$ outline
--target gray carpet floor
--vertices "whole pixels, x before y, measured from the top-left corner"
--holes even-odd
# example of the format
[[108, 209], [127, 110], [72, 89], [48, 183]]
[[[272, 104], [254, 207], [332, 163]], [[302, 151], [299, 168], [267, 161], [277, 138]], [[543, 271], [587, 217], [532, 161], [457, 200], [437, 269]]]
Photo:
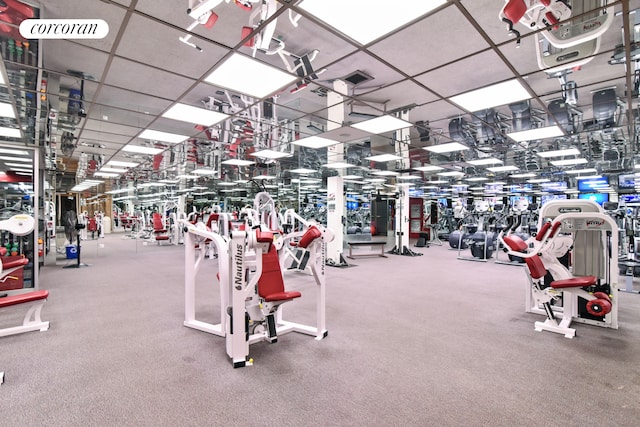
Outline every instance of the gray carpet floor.
[[[225, 351], [225, 339], [184, 327], [184, 248], [150, 245], [113, 234], [102, 240], [83, 242], [82, 260], [91, 266], [74, 270], [61, 268], [76, 261], [64, 260], [40, 270], [41, 288], [51, 291], [42, 318], [51, 322], [50, 330], [0, 338], [0, 367], [7, 375], [0, 389], [0, 425], [9, 426], [636, 426], [640, 425], [640, 294], [619, 293], [619, 330], [576, 324], [577, 336], [571, 340], [557, 334], [533, 331], [533, 322], [543, 317], [523, 311], [526, 279], [523, 267], [463, 261], [445, 247], [411, 248], [424, 256], [414, 257], [362, 258], [353, 261], [354, 268], [327, 268], [327, 324], [330, 336], [321, 341], [296, 333], [281, 336], [276, 344], [256, 343], [250, 349], [255, 365], [233, 370]], [[305, 322], [314, 318], [313, 282], [309, 276], [286, 272], [285, 287], [302, 291], [302, 298], [285, 305], [287, 319]], [[219, 300], [215, 282], [216, 260], [209, 260], [198, 279], [198, 317], [211, 322], [218, 321]], [[22, 310], [0, 311], [0, 328], [21, 322]]]

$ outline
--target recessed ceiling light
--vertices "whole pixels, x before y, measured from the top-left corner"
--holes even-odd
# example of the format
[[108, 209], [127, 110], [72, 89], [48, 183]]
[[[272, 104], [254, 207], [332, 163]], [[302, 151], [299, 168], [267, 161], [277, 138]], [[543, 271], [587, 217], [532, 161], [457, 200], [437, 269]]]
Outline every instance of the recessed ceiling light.
[[2, 136], [12, 138], [21, 138], [22, 135], [20, 129], [15, 128], [1, 127], [0, 128], [0, 136]]
[[15, 113], [12, 104], [6, 103], [0, 103], [0, 117], [15, 118]]
[[227, 114], [192, 106], [186, 104], [178, 103], [169, 108], [166, 112], [162, 114], [162, 117], [182, 121], [199, 125], [211, 126], [230, 118]]
[[411, 175], [405, 175], [403, 176], [398, 176], [397, 179], [402, 180], [417, 180], [421, 178], [419, 176]]
[[142, 146], [132, 145], [125, 145], [122, 149], [123, 151], [144, 154], [149, 154], [153, 155], [161, 153], [163, 149]]
[[357, 129], [374, 134], [379, 134], [394, 131], [400, 129], [412, 127], [413, 124], [404, 120], [388, 115], [378, 117], [349, 125]]
[[290, 170], [291, 173], [304, 174], [309, 174], [317, 172], [316, 170], [304, 168], [296, 168], [298, 169], [294, 169]]
[[263, 149], [265, 150], [260, 150], [252, 153], [249, 155], [256, 157], [271, 159], [276, 159], [288, 157], [292, 156], [292, 154], [287, 152], [275, 151], [277, 150]]
[[447, 2], [443, 0], [397, 0], [393, 3], [393, 7], [386, 7], [376, 4], [372, 5], [370, 1], [362, 0], [357, 1], [353, 0], [346, 2], [342, 0], [304, 0], [298, 4], [299, 7], [358, 42], [362, 44], [366, 44], [383, 36], [440, 6]]
[[373, 183], [383, 183], [387, 181], [383, 178], [368, 178], [363, 180], [366, 182]]
[[316, 136], [311, 136], [301, 139], [292, 141], [291, 144], [311, 148], [325, 148], [339, 143], [339, 141], [329, 139]]
[[324, 167], [338, 169], [343, 169], [351, 167], [355, 166], [354, 165], [344, 162], [333, 162], [329, 163], [322, 165]]
[[529, 183], [543, 183], [550, 182], [550, 180], [546, 178], [540, 178], [536, 179], [530, 179], [525, 182]]
[[519, 168], [515, 166], [500, 166], [496, 167], [489, 167], [486, 169], [492, 172], [499, 172], [514, 171], [519, 170]]
[[378, 162], [385, 162], [397, 160], [401, 160], [403, 158], [401, 157], [396, 155], [390, 154], [380, 154], [382, 155], [377, 155], [371, 156], [364, 158], [367, 160]]
[[518, 80], [515, 79], [483, 88], [474, 90], [466, 93], [455, 96], [449, 98], [449, 100], [455, 103], [468, 111], [473, 112], [532, 98]]
[[380, 171], [372, 172], [372, 175], [381, 176], [397, 176], [398, 174], [398, 172], [385, 170], [386, 171]]
[[23, 150], [18, 150], [7, 148], [0, 148], [0, 153], [5, 154], [9, 154], [17, 156], [24, 156], [29, 155], [29, 151]]
[[554, 166], [567, 166], [572, 165], [583, 164], [588, 163], [588, 160], [583, 158], [578, 158], [574, 159], [570, 159], [562, 160], [551, 161], [550, 163]]
[[107, 166], [105, 166], [99, 169], [100, 172], [119, 173], [123, 173], [127, 172], [127, 169], [116, 168], [112, 168]]
[[467, 146], [457, 142], [452, 142], [450, 143], [440, 144], [422, 148], [426, 150], [435, 153], [445, 153], [470, 149]]
[[258, 175], [253, 177], [254, 180], [271, 180], [276, 178], [276, 176], [268, 175]]
[[526, 178], [535, 177], [536, 175], [537, 174], [533, 173], [528, 172], [530, 173], [513, 174], [509, 176], [512, 178]]
[[470, 178], [465, 178], [466, 181], [476, 182], [479, 181], [485, 181], [489, 179], [485, 177], [468, 177]]
[[571, 148], [569, 149], [565, 149], [549, 151], [539, 152], [536, 153], [538, 156], [543, 158], [558, 157], [573, 155], [579, 155], [581, 154], [579, 150], [575, 148]]
[[438, 166], [430, 165], [423, 165], [425, 166], [415, 167], [413, 168], [414, 170], [424, 172], [429, 172], [436, 171], [444, 169], [444, 168]]
[[202, 175], [214, 175], [218, 172], [212, 169], [200, 168], [201, 169], [196, 169], [190, 172], [193, 174]]
[[475, 166], [489, 165], [494, 164], [503, 163], [503, 161], [499, 159], [495, 158], [484, 158], [480, 159], [470, 160], [466, 162]]
[[135, 167], [139, 165], [140, 164], [135, 162], [121, 161], [113, 160], [109, 160], [106, 164], [111, 166], [130, 167]]
[[226, 165], [241, 166], [246, 166], [254, 164], [255, 162], [247, 160], [237, 159], [229, 159], [227, 160], [223, 161], [220, 163]]
[[465, 173], [457, 171], [450, 171], [446, 172], [443, 172], [437, 173], [437, 175], [442, 176], [450, 176], [448, 177], [457, 176], [464, 176], [465, 174]]
[[138, 137], [138, 138], [175, 144], [182, 142], [188, 138], [189, 136], [148, 129], [145, 129]]
[[580, 169], [568, 170], [564, 171], [564, 173], [568, 174], [572, 174], [591, 173], [597, 173], [597, 169], [593, 168], [583, 168], [585, 169]]
[[208, 76], [205, 79], [206, 82], [224, 88], [258, 98], [263, 98], [296, 81], [300, 77], [294, 76], [276, 68], [256, 60], [250, 57], [235, 53], [228, 58]]
[[109, 178], [113, 177], [114, 178], [119, 176], [120, 175], [116, 173], [98, 172], [94, 172], [93, 175], [94, 176]]
[[564, 134], [561, 128], [557, 126], [547, 126], [549, 127], [536, 128], [517, 132], [507, 133], [506, 135], [510, 138], [517, 142], [537, 140], [548, 138], [558, 137], [564, 135]]

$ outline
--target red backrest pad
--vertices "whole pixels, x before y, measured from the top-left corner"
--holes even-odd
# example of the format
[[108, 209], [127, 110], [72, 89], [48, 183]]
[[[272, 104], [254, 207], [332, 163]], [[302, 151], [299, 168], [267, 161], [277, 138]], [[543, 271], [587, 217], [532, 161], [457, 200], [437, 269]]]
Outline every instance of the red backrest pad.
[[277, 251], [274, 245], [271, 245], [268, 252], [263, 253], [262, 258], [262, 273], [258, 283], [258, 293], [263, 299], [272, 294], [284, 292], [284, 284]]
[[528, 245], [526, 243], [523, 239], [516, 235], [509, 235], [503, 237], [504, 242], [508, 247], [512, 251], [524, 252], [528, 249]]
[[502, 10], [506, 18], [510, 20], [513, 23], [517, 23], [523, 17], [527, 10], [527, 6], [524, 0], [509, 0]]
[[164, 226], [161, 215], [158, 213], [154, 213], [152, 214], [153, 226], [154, 230], [160, 230], [164, 229]]
[[533, 255], [535, 256], [525, 258], [526, 263], [529, 269], [530, 274], [533, 279], [538, 279], [546, 275], [547, 271], [541, 259], [538, 255]]

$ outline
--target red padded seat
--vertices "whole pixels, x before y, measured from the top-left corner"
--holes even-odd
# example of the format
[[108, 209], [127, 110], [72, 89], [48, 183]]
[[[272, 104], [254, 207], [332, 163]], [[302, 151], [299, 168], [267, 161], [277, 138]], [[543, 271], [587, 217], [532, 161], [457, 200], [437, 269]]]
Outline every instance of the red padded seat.
[[6, 307], [39, 300], [46, 299], [49, 293], [45, 290], [40, 290], [17, 295], [0, 298], [0, 308]]
[[576, 277], [568, 279], [554, 281], [550, 283], [550, 286], [557, 289], [561, 288], [576, 287], [580, 287], [591, 286], [597, 284], [598, 278], [594, 276], [583, 276], [581, 277]]
[[4, 269], [8, 269], [27, 265], [30, 261], [25, 257], [8, 261], [2, 260], [2, 268]]
[[286, 292], [284, 288], [284, 283], [277, 251], [274, 245], [271, 245], [269, 251], [262, 254], [262, 273], [258, 283], [258, 293], [264, 300], [268, 302], [289, 300], [300, 297], [301, 293], [297, 291]]

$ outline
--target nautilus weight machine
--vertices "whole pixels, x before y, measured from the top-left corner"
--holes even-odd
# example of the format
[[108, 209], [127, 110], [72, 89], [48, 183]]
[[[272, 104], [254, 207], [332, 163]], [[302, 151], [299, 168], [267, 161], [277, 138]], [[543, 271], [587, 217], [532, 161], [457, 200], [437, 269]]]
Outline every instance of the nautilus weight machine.
[[[301, 296], [298, 291], [285, 291], [283, 279], [277, 252], [278, 240], [272, 232], [257, 227], [246, 231], [233, 231], [229, 240], [209, 230], [202, 224], [183, 223], [185, 234], [185, 326], [225, 337], [227, 353], [235, 368], [251, 365], [253, 360], [249, 358], [249, 345], [258, 341], [276, 342], [278, 336], [292, 331], [314, 336], [318, 341], [327, 336], [325, 317], [325, 249], [328, 231], [321, 226], [311, 226], [300, 239], [301, 245], [310, 252], [309, 263], [316, 285], [316, 326], [310, 326], [284, 320], [281, 305]], [[212, 324], [196, 319], [195, 306], [195, 291], [196, 275], [205, 257], [204, 242], [207, 238], [215, 245], [218, 252], [220, 304], [220, 324]]]

